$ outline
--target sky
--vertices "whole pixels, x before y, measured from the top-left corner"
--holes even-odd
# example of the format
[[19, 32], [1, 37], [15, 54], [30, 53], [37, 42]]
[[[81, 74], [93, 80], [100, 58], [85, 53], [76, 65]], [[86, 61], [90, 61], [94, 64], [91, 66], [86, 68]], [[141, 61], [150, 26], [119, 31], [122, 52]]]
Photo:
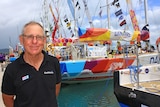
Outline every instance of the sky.
[[[23, 25], [29, 21], [34, 20], [40, 22], [40, 16], [41, 18], [43, 0], [1, 0], [0, 5], [0, 32], [0, 38], [1, 36], [0, 43], [0, 49], [7, 48], [10, 46], [15, 47], [19, 40], [18, 38], [21, 32]], [[148, 0], [148, 20], [151, 38], [150, 37], [151, 44], [155, 44], [156, 39], [160, 36], [160, 22], [159, 18], [160, 14], [160, 5], [159, 0]], [[106, 17], [106, 13], [103, 11], [102, 15], [105, 20], [106, 21], [99, 21], [100, 18], [95, 18], [99, 16], [97, 15], [96, 17], [96, 13], [100, 12], [97, 9], [97, 4], [100, 2], [97, 0], [85, 0], [89, 3], [88, 4], [89, 11], [93, 20], [94, 27], [107, 27]], [[133, 9], [135, 10], [139, 26], [141, 28], [145, 25], [144, 12], [143, 13], [144, 8], [142, 4], [140, 3], [144, 1], [145, 0], [132, 0]], [[132, 27], [131, 23], [129, 20], [129, 16], [127, 13], [127, 7], [125, 3], [126, 0], [118, 0], [120, 1], [120, 5], [123, 10], [125, 18], [126, 18], [127, 22], [129, 28]], [[113, 8], [109, 8], [111, 9], [111, 28], [114, 29], [119, 29], [119, 26], [117, 26], [117, 19], [114, 15], [115, 11], [117, 11]], [[62, 4], [60, 4], [59, 8], [61, 8], [61, 14], [61, 18], [65, 17], [62, 13], [70, 13], [68, 7], [66, 0], [60, 0], [63, 1]], [[83, 27], [89, 27], [89, 23], [85, 22], [87, 21], [86, 19], [88, 18], [84, 18], [83, 25]], [[104, 2], [100, 4], [100, 5], [105, 7], [104, 3], [107, 2], [104, 0], [100, 0]], [[85, 13], [84, 12], [80, 13], [76, 13], [81, 16]], [[53, 21], [53, 18], [50, 14], [50, 19], [52, 19], [48, 21]], [[49, 4], [51, 2], [54, 0], [48, 0]], [[79, 0], [80, 3], [83, 0]], [[110, 2], [114, 0], [109, 0], [109, 2]], [[103, 8], [104, 11], [107, 8]], [[71, 16], [70, 14], [69, 19]]]

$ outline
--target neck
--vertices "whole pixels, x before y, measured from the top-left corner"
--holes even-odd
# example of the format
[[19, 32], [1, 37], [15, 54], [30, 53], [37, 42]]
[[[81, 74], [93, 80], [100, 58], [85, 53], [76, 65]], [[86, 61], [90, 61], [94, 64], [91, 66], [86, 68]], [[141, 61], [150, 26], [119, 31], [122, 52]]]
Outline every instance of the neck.
[[38, 55], [32, 55], [32, 56], [25, 53], [23, 57], [25, 62], [31, 65], [36, 68], [37, 72], [38, 71], [42, 63], [44, 57], [43, 53], [42, 53]]

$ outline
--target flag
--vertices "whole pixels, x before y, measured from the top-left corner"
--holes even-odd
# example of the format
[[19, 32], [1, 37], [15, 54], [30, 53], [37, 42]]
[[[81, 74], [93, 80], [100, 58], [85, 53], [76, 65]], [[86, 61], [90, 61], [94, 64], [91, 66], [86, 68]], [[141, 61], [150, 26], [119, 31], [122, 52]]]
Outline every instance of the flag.
[[100, 10], [99, 15], [101, 18], [102, 16], [102, 10]]
[[117, 3], [116, 6], [118, 9], [120, 7], [120, 3]]
[[141, 35], [141, 40], [143, 40], [143, 41], [148, 39], [150, 37], [149, 32], [149, 25], [147, 24], [142, 28], [141, 33], [140, 37]]
[[113, 4], [115, 6], [117, 11], [116, 10], [115, 14], [118, 19], [118, 22], [120, 26], [122, 26], [126, 24], [126, 21], [123, 15], [122, 9], [121, 9], [120, 5], [119, 0], [115, 0], [112, 2], [112, 6]]
[[122, 26], [126, 24], [126, 20], [123, 20], [120, 24], [120, 26]]
[[149, 32], [149, 24], [147, 24], [141, 29], [144, 30], [145, 30]]
[[114, 4], [120, 0], [114, 0], [112, 3], [112, 5], [116, 5]]
[[80, 10], [80, 6], [78, 1], [77, 0], [75, 7], [79, 8], [77, 9]]
[[123, 13], [121, 9], [116, 12], [115, 13], [116, 17], [117, 17], [122, 14], [123, 14]]
[[73, 33], [71, 26], [71, 23], [67, 16], [68, 15], [64, 15], [64, 21], [66, 25], [66, 26], [71, 34]]

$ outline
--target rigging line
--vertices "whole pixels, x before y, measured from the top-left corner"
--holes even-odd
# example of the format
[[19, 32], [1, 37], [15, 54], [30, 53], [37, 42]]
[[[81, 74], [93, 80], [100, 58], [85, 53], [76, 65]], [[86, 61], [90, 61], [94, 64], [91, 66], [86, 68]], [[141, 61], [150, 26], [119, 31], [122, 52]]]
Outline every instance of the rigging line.
[[[84, 19], [85, 15], [84, 14], [80, 25], [82, 25], [83, 22], [85, 18]], [[86, 13], [86, 10], [84, 8], [84, 13]], [[88, 0], [86, 2], [88, 7]], [[84, 3], [83, 2], [83, 4], [84, 4]], [[86, 14], [86, 16], [87, 16], [87, 15]], [[91, 17], [92, 17], [92, 16], [91, 15]], [[92, 18], [91, 19], [92, 21]], [[88, 19], [88, 21], [89, 21], [89, 20]]]
[[[69, 10], [67, 11], [71, 13], [70, 14], [66, 14], [68, 19], [69, 19], [69, 20], [71, 24], [70, 28], [71, 26], [71, 31], [73, 32], [67, 31], [69, 30], [64, 30], [64, 27], [63, 29], [65, 33], [66, 34], [70, 34], [68, 35], [72, 34], [71, 35], [76, 32], [75, 31], [74, 29], [76, 28], [72, 26], [76, 26], [72, 23], [74, 22], [75, 24], [74, 20], [75, 20], [74, 16], [73, 18], [71, 14], [73, 13], [70, 11], [70, 10], [68, 3], [67, 4], [68, 6], [65, 8]], [[63, 2], [62, 7], [66, 6], [65, 2]], [[73, 36], [67, 36], [71, 38]], [[64, 14], [66, 11], [67, 10], [64, 10]], [[66, 28], [68, 29], [67, 26]], [[63, 15], [63, 17], [64, 17], [64, 16]], [[71, 17], [72, 17], [72, 18], [71, 19]]]
[[[82, 20], [81, 21], [79, 25], [82, 26], [83, 22], [85, 18], [85, 14], [83, 14]], [[84, 9], [83, 13], [85, 13], [86, 13], [86, 10]], [[86, 2], [88, 6], [88, 0]], [[84, 4], [84, 3], [83, 2], [83, 4]]]
[[[81, 21], [80, 25], [81, 27], [85, 18], [85, 15], [83, 15], [83, 17]], [[86, 11], [85, 8], [83, 13], [86, 13], [87, 9]], [[88, 7], [88, 0], [86, 2]], [[92, 15], [91, 17], [91, 22], [92, 20]], [[89, 14], [90, 14], [90, 13], [89, 12]], [[87, 15], [86, 14], [86, 16], [87, 16]], [[89, 21], [89, 20], [88, 19], [88, 21]], [[92, 23], [93, 25], [93, 22]]]
[[[105, 5], [101, 6], [100, 5], [100, 9], [104, 8], [105, 7], [110, 8], [110, 7], [112, 3], [112, 2], [109, 3]], [[108, 28], [108, 25], [106, 23], [104, 27], [107, 28]], [[108, 13], [105, 15], [109, 16], [111, 15], [107, 15], [111, 13], [109, 13], [105, 12]], [[108, 23], [109, 23], [107, 19], [105, 22]], [[102, 21], [101, 20], [101, 22], [102, 22]]]
[[[81, 20], [80, 26], [82, 26], [84, 20], [85, 14], [83, 14], [82, 21]], [[86, 11], [84, 9], [84, 12], [83, 13]]]
[[112, 4], [112, 2], [105, 5], [99, 7], [102, 8], [103, 8], [108, 6]]
[[[97, 11], [99, 13], [98, 9], [99, 11], [101, 8], [100, 3], [101, 5], [101, 0], [98, 1], [100, 2], [98, 2], [94, 12], [93, 16], [96, 16]], [[102, 26], [102, 20], [101, 22], [101, 28]], [[100, 9], [99, 7], [100, 5]], [[93, 20], [93, 19], [92, 18], [92, 20]]]
[[[57, 1], [51, 0], [53, 5], [55, 5], [53, 6], [59, 10], [55, 12], [58, 14], [60, 13], [60, 8], [58, 7], [61, 7], [59, 3], [59, 1]], [[63, 1], [63, 3], [64, 3], [64, 2]]]
[[[66, 33], [63, 27], [60, 26], [63, 26], [63, 24], [62, 24], [62, 20], [61, 20], [61, 11], [62, 11], [62, 9], [60, 9], [60, 7], [63, 7], [64, 2], [62, 2], [63, 4], [60, 5], [60, 2], [59, 1], [54, 1], [54, 0], [52, 0], [52, 3], [57, 10], [56, 10], [57, 16], [59, 16], [59, 19], [56, 20], [59, 20], [59, 22], [58, 23], [60, 23], [60, 25], [58, 24], [59, 27], [58, 32], [60, 36], [62, 34], [62, 32], [60, 32], [61, 28], [64, 34], [66, 36]], [[61, 6], [62, 5], [62, 6]], [[59, 37], [59, 36], [58, 37]]]
[[[74, 19], [71, 18], [71, 15], [68, 15], [66, 12], [66, 11], [70, 11], [69, 6], [68, 6], [68, 3], [65, 2], [61, 3], [61, 7], [63, 7], [63, 8], [61, 8], [59, 15], [60, 14], [60, 17], [62, 16], [62, 17], [64, 17], [64, 13], [66, 13], [65, 15], [67, 15], [68, 20], [68, 18], [71, 24], [71, 30], [74, 31], [73, 27], [72, 26], [73, 25], [73, 22], [72, 22]], [[67, 34], [71, 34], [71, 32], [67, 30], [66, 29], [69, 29], [67, 27], [65, 27], [66, 29], [64, 29], [64, 27], [62, 28], [63, 29], [63, 31], [65, 33], [65, 35], [67, 35]], [[62, 21], [60, 20], [61, 24], [63, 26], [63, 24]], [[73, 14], [70, 12], [70, 14]], [[71, 36], [69, 36], [70, 38]], [[65, 36], [68, 37], [68, 36]], [[61, 15], [61, 14], [63, 14]], [[72, 33], [73, 34], [73, 32]], [[67, 1], [67, 0], [66, 1]], [[67, 5], [66, 4], [67, 4]], [[65, 11], [65, 12], [64, 12]], [[62, 15], [63, 15], [63, 16]], [[60, 18], [61, 19], [61, 18]], [[62, 18], [63, 19], [63, 18]]]
[[95, 11], [94, 16], [95, 16], [98, 9], [98, 7], [101, 2], [101, 0], [99, 0], [99, 1], [96, 7], [94, 13]]
[[87, 0], [83, 0], [84, 7], [85, 11], [88, 21], [88, 22], [90, 26], [90, 27], [94, 27], [93, 23], [92, 18], [90, 15], [90, 13], [87, 3], [88, 5], [88, 0], [86, 1]]
[[[104, 24], [103, 23], [103, 21], [104, 20], [100, 19], [101, 26], [103, 29], [103, 24], [104, 25], [104, 29], [105, 28], [107, 27], [107, 24]], [[102, 8], [106, 6], [100, 6], [100, 9], [98, 9], [102, 12]], [[108, 23], [107, 19], [106, 21], [105, 19], [105, 23]], [[101, 5], [100, 1], [99, 4]], [[107, 5], [107, 4], [106, 3], [106, 5]], [[103, 13], [101, 13], [101, 14], [102, 14]], [[108, 15], [108, 14], [107, 13], [107, 15]]]
[[[84, 20], [85, 14], [84, 14], [83, 15], [82, 20], [79, 25], [82, 26]], [[85, 8], [83, 12], [84, 13], [86, 13], [85, 12]], [[88, 4], [88, 0], [87, 0], [87, 4]]]

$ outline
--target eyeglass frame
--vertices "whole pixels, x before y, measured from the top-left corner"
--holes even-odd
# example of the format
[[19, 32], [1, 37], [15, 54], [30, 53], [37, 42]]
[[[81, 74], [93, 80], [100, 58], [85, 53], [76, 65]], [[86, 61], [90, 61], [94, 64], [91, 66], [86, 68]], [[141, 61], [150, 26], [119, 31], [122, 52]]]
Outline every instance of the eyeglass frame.
[[25, 38], [29, 40], [34, 40], [35, 37], [36, 39], [36, 40], [40, 41], [44, 40], [45, 36], [35, 35], [37, 36], [29, 35], [22, 34], [23, 37], [27, 37]]

